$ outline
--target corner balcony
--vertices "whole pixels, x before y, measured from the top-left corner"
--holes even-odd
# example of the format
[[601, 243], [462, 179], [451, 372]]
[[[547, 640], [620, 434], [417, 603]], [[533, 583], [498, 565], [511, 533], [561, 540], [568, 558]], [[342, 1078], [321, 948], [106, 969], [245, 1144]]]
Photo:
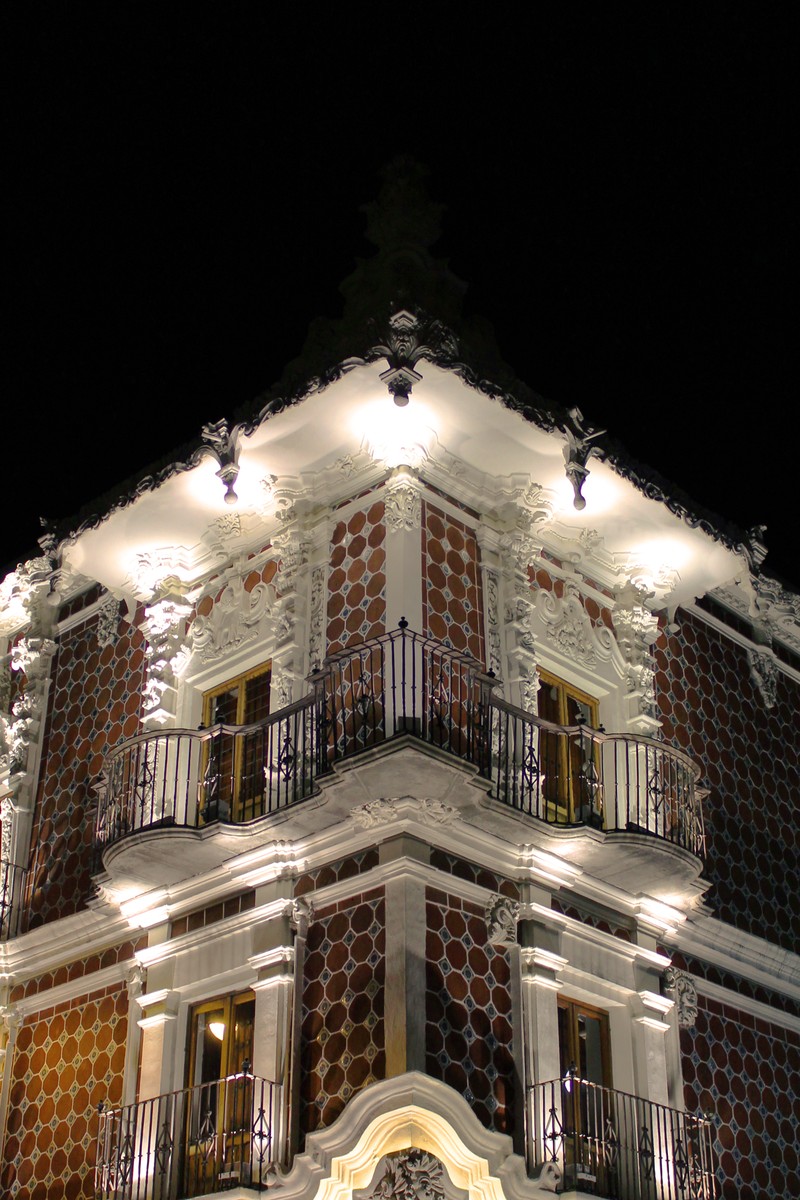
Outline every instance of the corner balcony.
[[716, 1189], [713, 1122], [708, 1118], [694, 1115], [589, 1082], [570, 1073], [565, 1078], [541, 1083], [528, 1089], [527, 1119], [528, 1161], [532, 1175], [542, 1179], [552, 1191], [627, 1200], [714, 1200]]
[[[477, 661], [410, 631], [402, 622], [397, 630], [329, 657], [322, 670], [310, 677], [311, 693], [255, 725], [145, 733], [120, 745], [108, 756], [95, 833], [98, 864], [121, 843], [143, 833], [185, 833], [247, 825], [307, 800], [336, 765], [405, 737], [472, 766], [487, 784], [490, 795], [520, 822], [534, 822], [578, 861], [600, 861], [604, 877], [630, 876], [632, 858], [639, 863], [642, 882], [652, 878], [653, 862], [661, 864], [656, 874], [698, 876], [705, 849], [698, 767], [685, 754], [653, 739], [611, 734], [584, 725], [556, 726], [495, 696], [498, 680], [483, 673]], [[672, 852], [666, 859], [652, 858], [658, 848]]]
[[246, 1062], [241, 1071], [224, 1079], [173, 1092], [115, 1109], [100, 1108], [95, 1175], [95, 1200], [183, 1200], [190, 1197], [218, 1195], [239, 1186], [256, 1193], [266, 1191], [268, 1173], [275, 1161], [276, 1143], [274, 1137], [281, 1087], [252, 1075]]

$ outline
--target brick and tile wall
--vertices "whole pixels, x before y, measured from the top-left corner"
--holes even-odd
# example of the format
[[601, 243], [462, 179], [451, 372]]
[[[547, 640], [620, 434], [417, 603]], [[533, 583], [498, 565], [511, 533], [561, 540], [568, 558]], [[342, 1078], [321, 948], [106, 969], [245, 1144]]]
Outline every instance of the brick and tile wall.
[[485, 660], [482, 585], [479, 548], [474, 530], [464, 523], [448, 515], [426, 500], [423, 504], [422, 528], [423, 632], [457, 651], [467, 653], [483, 664]]
[[792, 902], [793, 872], [800, 857], [800, 804], [796, 787], [800, 772], [800, 724], [797, 720], [800, 697], [798, 685], [781, 672], [774, 708], [768, 709], [751, 678], [745, 650], [691, 614], [681, 613], [678, 632], [661, 635], [656, 645], [656, 694], [665, 740], [689, 753], [702, 767], [702, 782], [712, 790], [704, 805], [707, 840], [706, 876], [714, 886], [709, 896], [718, 916], [736, 927], [793, 951], [800, 943], [800, 909]]
[[482, 907], [431, 888], [426, 889], [426, 1071], [463, 1095], [485, 1127], [505, 1133], [514, 1132], [511, 976], [509, 953], [504, 947], [487, 945], [487, 930]]
[[54, 661], [40, 782], [33, 822], [27, 896], [29, 928], [76, 912], [83, 904], [90, 885], [94, 812], [97, 798], [93, 790], [107, 752], [118, 743], [139, 733], [145, 665], [143, 638], [137, 628], [120, 619], [115, 642], [104, 647], [98, 643], [95, 618], [68, 631], [61, 637]]
[[0, 1180], [3, 1195], [19, 1200], [94, 1200], [94, 1181], [95, 1151], [98, 1127], [97, 1105], [102, 1100], [112, 1107], [121, 1103], [127, 1030], [128, 996], [125, 984], [116, 984], [104, 991], [74, 999], [70, 1004], [34, 1015], [19, 1028], [11, 1070], [7, 1127]]
[[331, 653], [378, 636], [386, 631], [386, 572], [384, 506], [382, 499], [336, 523], [331, 539], [327, 615], [327, 652]]
[[718, 1162], [719, 1200], [783, 1200], [800, 1195], [800, 1034], [759, 1019], [732, 1007], [701, 996], [696, 1026], [680, 1030], [686, 1108], [691, 1112], [708, 1111], [715, 1113]]
[[148, 944], [145, 936], [133, 941], [126, 941], [83, 958], [77, 959], [31, 978], [14, 986], [10, 993], [10, 1001], [13, 1005], [20, 1000], [108, 968], [119, 963], [126, 963], [133, 959], [134, 953]]
[[351, 1097], [370, 1083], [385, 1077], [385, 900], [382, 890], [374, 890], [318, 911], [309, 929], [304, 968], [301, 1027], [300, 1121], [303, 1134], [331, 1125]]

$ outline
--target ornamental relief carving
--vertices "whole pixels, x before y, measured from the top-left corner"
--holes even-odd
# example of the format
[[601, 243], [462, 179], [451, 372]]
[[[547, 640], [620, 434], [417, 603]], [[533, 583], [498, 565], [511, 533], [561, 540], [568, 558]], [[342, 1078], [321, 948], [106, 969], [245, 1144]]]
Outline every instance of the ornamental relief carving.
[[309, 666], [311, 671], [319, 670], [325, 656], [325, 580], [326, 570], [325, 566], [317, 566], [311, 572], [311, 585], [309, 631]]
[[698, 1001], [696, 985], [691, 975], [674, 967], [668, 967], [664, 973], [663, 979], [665, 992], [673, 998], [675, 1002], [679, 1027], [690, 1028], [696, 1024], [698, 1013]]
[[109, 596], [99, 610], [96, 631], [96, 635], [99, 646], [103, 648], [113, 644], [116, 640], [120, 617], [121, 607], [120, 601], [115, 596]]
[[372, 828], [401, 818], [405, 812], [426, 824], [437, 825], [450, 824], [459, 817], [459, 810], [435, 798], [420, 798], [406, 796], [394, 798], [380, 798], [355, 807], [351, 811], [351, 816], [355, 822], [365, 828]]
[[269, 586], [259, 582], [250, 593], [245, 589], [243, 579], [235, 577], [228, 582], [208, 616], [195, 618], [190, 633], [193, 649], [206, 662], [217, 660], [240, 646], [257, 638], [259, 624], [271, 609]]
[[385, 498], [385, 516], [387, 531], [392, 532], [419, 530], [421, 524], [421, 517], [422, 507], [420, 494], [412, 484], [404, 483], [386, 489]]
[[599, 661], [609, 661], [614, 656], [615, 640], [610, 631], [603, 626], [594, 626], [583, 605], [578, 587], [573, 581], [567, 581], [563, 600], [548, 591], [539, 591], [536, 600], [536, 610], [544, 625], [546, 637], [555, 644], [566, 656], [587, 667], [595, 667]]
[[765, 708], [769, 710], [773, 708], [777, 701], [777, 692], [780, 675], [780, 671], [776, 660], [772, 655], [765, 652], [760, 653], [748, 649], [747, 656], [750, 668], [750, 677], [759, 692]]
[[368, 1200], [445, 1200], [445, 1178], [443, 1163], [430, 1153], [413, 1147], [395, 1154], [385, 1155], [382, 1171]]
[[485, 918], [487, 929], [487, 939], [490, 944], [512, 946], [517, 944], [517, 924], [520, 913], [520, 903], [498, 893], [494, 893], [486, 905]]

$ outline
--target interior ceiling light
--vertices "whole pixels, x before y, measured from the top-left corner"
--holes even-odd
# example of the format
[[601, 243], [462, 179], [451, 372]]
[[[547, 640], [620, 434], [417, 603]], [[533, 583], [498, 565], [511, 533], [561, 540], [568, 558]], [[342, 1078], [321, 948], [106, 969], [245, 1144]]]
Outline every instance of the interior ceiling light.
[[223, 1041], [225, 1035], [226, 1027], [225, 1023], [222, 1021], [211, 1021], [208, 1025], [209, 1032], [219, 1041]]

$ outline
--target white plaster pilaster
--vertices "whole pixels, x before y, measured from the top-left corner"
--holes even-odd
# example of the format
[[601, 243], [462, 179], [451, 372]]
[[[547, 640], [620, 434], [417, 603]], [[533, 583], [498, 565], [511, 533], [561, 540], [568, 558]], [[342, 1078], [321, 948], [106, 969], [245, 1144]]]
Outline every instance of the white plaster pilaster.
[[386, 555], [386, 623], [388, 629], [394, 629], [401, 617], [405, 617], [411, 630], [422, 632], [423, 623], [421, 529], [422, 491], [416, 475], [409, 467], [401, 466], [392, 472], [385, 491]]

